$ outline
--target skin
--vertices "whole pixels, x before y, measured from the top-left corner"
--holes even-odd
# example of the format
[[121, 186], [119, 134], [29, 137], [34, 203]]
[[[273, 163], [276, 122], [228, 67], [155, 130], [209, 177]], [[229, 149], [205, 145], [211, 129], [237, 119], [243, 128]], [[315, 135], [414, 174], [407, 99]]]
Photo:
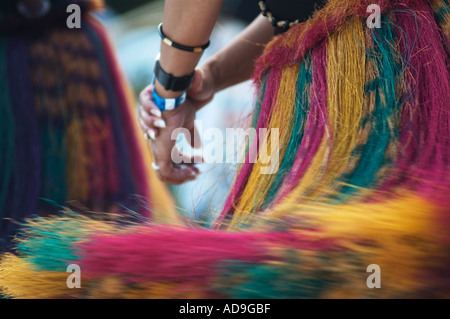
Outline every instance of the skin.
[[[260, 15], [228, 45], [210, 58], [196, 70], [192, 87], [187, 92], [186, 102], [174, 110], [161, 112], [151, 100], [151, 90], [155, 89], [157, 94], [164, 98], [172, 98], [180, 96], [183, 92], [166, 91], [156, 80], [155, 87], [150, 85], [142, 91], [139, 98], [141, 106], [138, 113], [138, 120], [142, 131], [150, 141], [156, 164], [161, 168], [155, 171], [159, 178], [166, 183], [178, 185], [194, 179], [199, 173], [199, 169], [192, 164], [179, 166], [172, 162], [171, 153], [176, 143], [171, 138], [172, 130], [182, 127], [188, 129], [191, 136], [196, 136], [194, 122], [196, 112], [209, 103], [217, 92], [224, 89], [249, 79], [253, 73], [254, 61], [262, 52], [265, 45], [273, 38], [273, 28], [267, 19]], [[191, 46], [199, 46], [207, 42], [211, 34], [220, 11], [222, 0], [166, 0], [164, 11], [163, 26], [166, 36], [176, 42]], [[190, 53], [168, 46], [162, 42], [160, 63], [164, 70], [176, 76], [181, 76], [191, 73], [196, 67], [201, 57], [201, 53]], [[183, 156], [191, 163], [201, 160]], [[199, 141], [190, 140], [191, 146], [200, 145]]]

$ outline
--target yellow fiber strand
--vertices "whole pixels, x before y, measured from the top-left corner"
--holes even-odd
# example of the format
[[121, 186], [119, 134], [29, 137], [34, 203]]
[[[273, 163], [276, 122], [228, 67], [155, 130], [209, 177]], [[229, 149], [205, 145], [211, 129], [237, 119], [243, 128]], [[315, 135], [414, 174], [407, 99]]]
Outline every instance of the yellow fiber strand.
[[11, 254], [5, 254], [0, 263], [0, 286], [3, 290], [2, 293], [6, 295], [21, 299], [44, 299], [57, 298], [60, 296], [68, 297], [66, 296], [80, 297], [82, 288], [78, 289], [71, 289], [67, 287], [67, 279], [71, 273], [61, 272], [37, 271], [32, 269], [31, 264], [20, 258]]
[[101, 279], [92, 290], [87, 297], [93, 299], [107, 299], [111, 298], [116, 299], [202, 299], [207, 297], [198, 293], [204, 288], [200, 285], [196, 287], [189, 286], [182, 288], [175, 283], [166, 282], [150, 283], [138, 283], [130, 285], [125, 285], [120, 278], [114, 276]]
[[[444, 2], [446, 1], [441, 0], [433, 0], [432, 3], [432, 7], [434, 12], [442, 12], [441, 16], [439, 16], [437, 20], [442, 19], [442, 21], [439, 21], [439, 24], [442, 29], [444, 33], [447, 37], [450, 37], [450, 6]], [[450, 39], [447, 39], [447, 43], [449, 44]]]
[[288, 144], [282, 141], [288, 141], [292, 133], [292, 127], [293, 115], [295, 104], [295, 99], [297, 88], [296, 86], [300, 65], [298, 64], [283, 69], [279, 88], [276, 103], [267, 126], [267, 133], [260, 148], [258, 159], [257, 163], [254, 164], [253, 169], [235, 212], [231, 226], [235, 226], [244, 221], [256, 210], [260, 208], [265, 199], [277, 174], [261, 174], [261, 169], [268, 166], [260, 162], [260, 157], [262, 152], [270, 156], [269, 151], [272, 145], [271, 129], [279, 129], [279, 150], [279, 158], [283, 158]]
[[203, 290], [200, 284], [196, 287], [177, 287], [176, 283], [165, 282], [157, 283], [147, 283], [125, 284], [121, 278], [113, 276], [92, 280], [81, 277], [81, 288], [75, 288], [71, 289], [67, 287], [67, 280], [71, 273], [61, 272], [41, 271], [37, 271], [32, 268], [32, 264], [23, 259], [11, 254], [5, 254], [0, 262], [0, 285], [3, 289], [2, 294], [19, 299], [52, 299], [60, 297], [69, 298], [82, 298], [103, 299], [108, 298], [133, 299], [137, 298], [156, 299], [199, 299], [206, 298], [199, 292]]
[[365, 76], [365, 37], [361, 20], [358, 18], [354, 18], [344, 26], [343, 30], [330, 36], [327, 45], [327, 83], [328, 87], [327, 96], [327, 105], [328, 119], [331, 127], [330, 129], [332, 136], [332, 153], [330, 157], [334, 160], [327, 166], [324, 176], [323, 184], [317, 186], [317, 192], [321, 192], [320, 187], [330, 184], [343, 173], [350, 161], [353, 149], [355, 148], [363, 112]]
[[[323, 177], [330, 153], [330, 139], [329, 134], [325, 134], [327, 135], [323, 138], [318, 150], [300, 182], [296, 188], [291, 192], [277, 205], [275, 207], [279, 207], [282, 209], [285, 204], [290, 205], [290, 203], [295, 202], [306, 201], [314, 199], [306, 194], [311, 192], [313, 186], [317, 184]], [[278, 210], [275, 208], [264, 213], [266, 217], [271, 216]]]
[[[328, 83], [327, 102], [327, 107], [329, 127], [323, 140], [307, 171], [296, 187], [277, 207], [281, 207], [295, 201], [317, 200], [322, 196], [329, 195], [337, 185], [333, 181], [346, 171], [349, 165], [355, 165], [351, 155], [353, 150], [361, 140], [360, 124], [363, 113], [365, 74], [365, 36], [360, 18], [353, 18], [341, 31], [330, 36], [327, 46], [327, 79]], [[265, 215], [270, 216], [276, 210], [275, 208]]]
[[[307, 221], [309, 227], [317, 227], [321, 231], [309, 233], [318, 238], [336, 239], [339, 246], [344, 247], [360, 259], [365, 266], [373, 264], [379, 265], [382, 271], [382, 285], [384, 289], [379, 291], [376, 297], [396, 297], [383, 294], [392, 291], [405, 296], [424, 286], [424, 272], [435, 266], [443, 263], [449, 247], [442, 244], [447, 231], [439, 222], [439, 206], [414, 194], [399, 191], [398, 197], [371, 203], [355, 202], [338, 205], [331, 205], [315, 203], [310, 205], [291, 203], [276, 207], [278, 220], [288, 220]], [[341, 287], [326, 297], [345, 297], [358, 298], [360, 292], [367, 288], [365, 280], [370, 274], [360, 271], [353, 276], [359, 276], [361, 280], [349, 280], [349, 286]], [[349, 254], [349, 261], [341, 260], [335, 263], [336, 267], [341, 267], [343, 271], [349, 271], [352, 258]], [[440, 283], [434, 282], [429, 285], [438, 287]], [[300, 233], [307, 233], [303, 228]]]

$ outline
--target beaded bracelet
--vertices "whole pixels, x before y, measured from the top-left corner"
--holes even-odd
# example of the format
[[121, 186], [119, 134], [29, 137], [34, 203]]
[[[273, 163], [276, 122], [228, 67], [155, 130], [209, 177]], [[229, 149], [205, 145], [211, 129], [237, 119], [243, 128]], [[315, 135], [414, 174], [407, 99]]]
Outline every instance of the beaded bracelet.
[[168, 45], [181, 50], [191, 52], [197, 53], [202, 52], [208, 48], [210, 44], [210, 40], [205, 44], [201, 46], [197, 47], [186, 46], [175, 42], [168, 38], [164, 33], [162, 27], [163, 23], [159, 23], [158, 30], [162, 41]]
[[268, 18], [274, 28], [274, 34], [278, 34], [286, 32], [289, 28], [299, 23], [301, 21], [297, 20], [293, 21], [283, 20], [279, 20], [273, 16], [273, 15], [268, 8], [266, 4], [265, 0], [258, 0], [258, 2], [262, 15]]

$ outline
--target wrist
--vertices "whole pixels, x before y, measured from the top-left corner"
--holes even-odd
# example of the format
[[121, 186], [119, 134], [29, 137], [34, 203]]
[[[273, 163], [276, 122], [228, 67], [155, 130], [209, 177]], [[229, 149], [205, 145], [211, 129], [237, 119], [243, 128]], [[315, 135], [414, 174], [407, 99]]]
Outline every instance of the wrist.
[[205, 63], [201, 65], [200, 69], [203, 77], [209, 84], [212, 87], [212, 91], [214, 94], [223, 89], [221, 86], [223, 82], [222, 79], [222, 73], [220, 67], [220, 61], [216, 58], [218, 57], [212, 56], [214, 57], [209, 58]]
[[185, 102], [186, 98], [186, 93], [184, 93], [178, 97], [174, 98], [164, 98], [158, 95], [158, 94], [154, 88], [153, 88], [151, 93], [152, 95], [152, 100], [154, 103], [159, 109], [162, 112], [175, 109], [182, 105]]
[[[209, 59], [204, 64], [209, 73], [211, 77], [211, 81], [214, 85], [214, 94], [220, 91], [249, 79], [251, 77], [246, 74], [241, 74], [242, 70], [239, 68], [239, 64], [230, 64], [227, 56], [225, 52], [220, 52], [215, 55]], [[229, 71], [233, 70], [233, 72]]]
[[154, 88], [155, 92], [162, 98], [167, 99], [177, 98], [181, 96], [184, 92], [185, 91], [177, 91], [167, 90], [161, 85], [157, 79], [155, 79]]
[[157, 80], [158, 84], [156, 89], [166, 98], [172, 97], [178, 95], [179, 92], [184, 92], [188, 90], [192, 85], [194, 79], [195, 73], [194, 71], [186, 75], [182, 76], [175, 76], [171, 73], [169, 73], [162, 68], [158, 55], [156, 59], [154, 70], [154, 74], [155, 76], [154, 81]]

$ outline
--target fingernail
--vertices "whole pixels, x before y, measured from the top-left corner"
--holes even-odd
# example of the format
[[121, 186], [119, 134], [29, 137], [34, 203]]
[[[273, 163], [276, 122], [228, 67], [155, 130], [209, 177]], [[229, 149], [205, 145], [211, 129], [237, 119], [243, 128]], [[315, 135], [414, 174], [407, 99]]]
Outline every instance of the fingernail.
[[160, 110], [156, 109], [152, 109], [151, 108], [150, 113], [156, 116], [157, 117], [162, 117], [162, 114]]
[[157, 120], [152, 124], [155, 126], [161, 128], [165, 128], [166, 126], [166, 124], [164, 120]]
[[149, 137], [153, 140], [155, 140], [156, 136], [155, 137], [155, 132], [153, 130], [149, 130], [148, 133]]

